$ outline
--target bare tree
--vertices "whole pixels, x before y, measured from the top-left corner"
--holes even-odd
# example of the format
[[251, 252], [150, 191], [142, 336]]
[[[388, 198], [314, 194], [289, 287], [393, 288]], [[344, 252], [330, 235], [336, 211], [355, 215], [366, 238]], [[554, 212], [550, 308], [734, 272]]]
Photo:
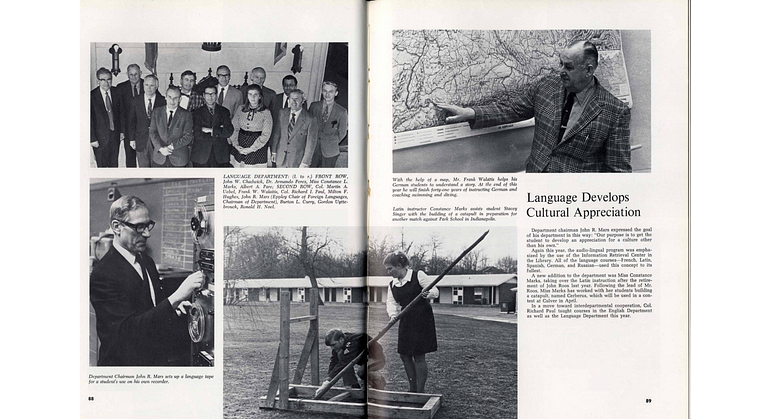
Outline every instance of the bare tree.
[[[322, 269], [319, 263], [328, 252], [330, 247], [335, 242], [326, 234], [322, 235], [309, 233], [307, 225], [297, 229], [299, 234], [299, 238], [292, 240], [288, 238], [284, 238], [284, 250], [287, 255], [295, 259], [303, 269], [305, 274], [309, 278], [312, 289], [318, 289], [317, 277]], [[319, 292], [319, 304], [324, 305]]]

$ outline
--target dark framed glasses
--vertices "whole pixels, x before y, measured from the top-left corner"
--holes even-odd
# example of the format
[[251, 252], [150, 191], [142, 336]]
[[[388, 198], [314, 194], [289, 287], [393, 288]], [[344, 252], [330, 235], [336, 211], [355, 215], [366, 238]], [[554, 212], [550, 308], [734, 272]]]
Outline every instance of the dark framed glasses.
[[148, 223], [141, 223], [135, 224], [125, 221], [119, 221], [123, 224], [131, 228], [139, 234], [143, 234], [146, 230], [148, 232], [153, 230], [155, 223], [151, 219]]

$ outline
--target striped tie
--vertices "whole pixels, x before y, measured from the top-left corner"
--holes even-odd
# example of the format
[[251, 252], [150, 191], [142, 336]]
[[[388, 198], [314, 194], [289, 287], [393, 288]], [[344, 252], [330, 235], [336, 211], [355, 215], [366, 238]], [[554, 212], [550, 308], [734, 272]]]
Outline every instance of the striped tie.
[[288, 135], [291, 136], [292, 132], [296, 122], [295, 115], [293, 112], [291, 118], [289, 125], [288, 126]]

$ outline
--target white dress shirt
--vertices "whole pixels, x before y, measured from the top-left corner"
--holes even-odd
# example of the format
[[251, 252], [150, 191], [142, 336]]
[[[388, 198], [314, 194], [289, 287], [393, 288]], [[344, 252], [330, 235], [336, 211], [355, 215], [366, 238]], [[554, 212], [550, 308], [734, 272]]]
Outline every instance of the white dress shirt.
[[[386, 309], [389, 316], [395, 316], [400, 312], [401, 306], [394, 298], [390, 285], [389, 284], [386, 305]], [[391, 282], [395, 287], [401, 287], [409, 283], [411, 280], [413, 273], [412, 269], [407, 269], [405, 276], [401, 279], [394, 278]], [[417, 275], [420, 286], [423, 290], [433, 281], [422, 271], [418, 271]], [[435, 287], [430, 290], [428, 297], [430, 299], [438, 298], [439, 294], [439, 290]]]

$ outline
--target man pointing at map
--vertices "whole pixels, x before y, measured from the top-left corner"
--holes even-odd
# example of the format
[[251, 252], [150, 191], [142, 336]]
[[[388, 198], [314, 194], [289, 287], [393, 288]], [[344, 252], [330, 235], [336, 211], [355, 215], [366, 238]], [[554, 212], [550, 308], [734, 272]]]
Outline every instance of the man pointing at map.
[[598, 62], [598, 52], [595, 45], [588, 41], [579, 41], [572, 44], [559, 54], [560, 65], [555, 74], [548, 75], [531, 84], [523, 94], [492, 104], [466, 108], [445, 104], [436, 104], [438, 108], [448, 113], [446, 123], [454, 123], [468, 121], [472, 128], [480, 128], [523, 120], [535, 117], [535, 130], [531, 152], [526, 167], [527, 172], [631, 172], [629, 138], [630, 110], [625, 104], [600, 85], [594, 75]]

